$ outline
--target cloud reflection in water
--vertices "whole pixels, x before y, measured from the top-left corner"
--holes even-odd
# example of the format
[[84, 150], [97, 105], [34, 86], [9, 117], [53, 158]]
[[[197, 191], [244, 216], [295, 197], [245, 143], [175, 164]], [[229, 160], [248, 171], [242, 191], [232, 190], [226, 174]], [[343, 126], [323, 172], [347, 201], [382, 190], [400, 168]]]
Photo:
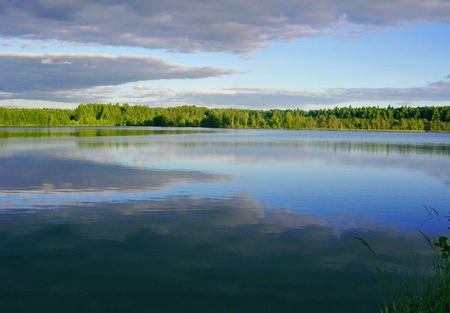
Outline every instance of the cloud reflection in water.
[[35, 308], [36, 312], [43, 311], [49, 305], [59, 310], [72, 306], [72, 310], [93, 310], [106, 311], [111, 308], [105, 298], [112, 299], [122, 310], [127, 302], [129, 310], [138, 311], [143, 306], [163, 313], [181, 307], [187, 312], [212, 311], [222, 312], [236, 310], [270, 312], [290, 312], [299, 307], [307, 311], [322, 312], [347, 312], [350, 304], [355, 311], [377, 312], [379, 295], [368, 271], [373, 265], [371, 254], [353, 237], [363, 236], [374, 245], [389, 272], [397, 279], [404, 275], [404, 260], [408, 261], [411, 252], [407, 245], [414, 245], [417, 258], [429, 253], [427, 245], [418, 234], [400, 233], [387, 229], [378, 229], [362, 224], [338, 228], [321, 218], [300, 215], [285, 211], [265, 211], [245, 194], [227, 199], [214, 199], [181, 197], [155, 201], [142, 201], [125, 204], [108, 202], [87, 206], [70, 206], [65, 209], [8, 211], [0, 211], [0, 244], [2, 253], [0, 257], [0, 308], [12, 310]]

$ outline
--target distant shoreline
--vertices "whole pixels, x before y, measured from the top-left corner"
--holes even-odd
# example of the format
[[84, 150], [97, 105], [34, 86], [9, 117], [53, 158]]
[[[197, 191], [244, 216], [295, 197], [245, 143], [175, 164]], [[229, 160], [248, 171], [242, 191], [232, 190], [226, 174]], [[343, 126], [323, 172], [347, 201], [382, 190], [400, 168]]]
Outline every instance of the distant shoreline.
[[46, 109], [8, 108], [0, 107], [0, 126], [6, 127], [23, 126], [39, 127], [46, 126], [151, 126], [174, 127], [191, 127], [249, 129], [346, 130], [428, 132], [450, 132], [450, 106], [434, 107], [417, 107], [383, 108], [375, 107], [322, 109], [306, 111], [299, 109], [291, 109], [283, 110], [279, 109], [265, 110], [235, 109], [209, 109], [205, 107], [187, 106], [160, 108], [156, 108], [140, 105], [135, 106], [114, 104], [81, 104], [75, 109]]

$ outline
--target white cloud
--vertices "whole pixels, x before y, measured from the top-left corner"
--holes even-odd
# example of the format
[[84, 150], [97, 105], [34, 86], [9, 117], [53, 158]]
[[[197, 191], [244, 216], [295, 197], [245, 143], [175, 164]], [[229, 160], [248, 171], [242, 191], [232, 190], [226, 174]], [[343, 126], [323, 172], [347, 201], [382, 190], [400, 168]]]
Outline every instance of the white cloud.
[[137, 84], [137, 85], [133, 87], [136, 90], [152, 90], [152, 87], [150, 86], [146, 86], [142, 84]]
[[69, 65], [73, 63], [69, 61], [59, 61], [55, 63], [52, 59], [48, 58], [47, 59], [43, 59], [41, 60], [41, 64], [65, 64]]
[[16, 94], [8, 92], [4, 92], [0, 91], [0, 99], [10, 98], [15, 96]]
[[34, 40], [32, 41], [25, 41], [21, 42], [21, 47], [25, 49], [33, 49], [38, 47], [41, 48], [46, 48], [50, 47], [50, 44], [48, 42], [41, 40]]

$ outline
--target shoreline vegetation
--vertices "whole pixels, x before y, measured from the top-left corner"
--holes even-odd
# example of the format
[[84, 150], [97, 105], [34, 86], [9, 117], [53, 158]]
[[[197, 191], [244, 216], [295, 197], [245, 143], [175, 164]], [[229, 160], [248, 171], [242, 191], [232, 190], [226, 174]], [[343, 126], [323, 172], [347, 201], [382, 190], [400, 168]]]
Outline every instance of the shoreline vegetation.
[[[412, 271], [408, 268], [408, 277], [407, 281], [400, 285], [393, 283], [380, 261], [377, 254], [367, 241], [360, 237], [354, 237], [358, 240], [371, 252], [376, 262], [375, 268], [382, 280], [382, 290], [384, 294], [383, 304], [380, 310], [383, 313], [404, 313], [408, 312], [413, 313], [446, 313], [450, 312], [450, 238], [445, 236], [437, 236], [435, 240], [430, 239], [430, 237], [419, 229], [417, 229], [426, 241], [431, 249], [430, 253], [431, 268], [429, 267], [421, 273], [417, 273], [417, 268]], [[435, 209], [424, 206], [431, 219], [435, 218], [439, 221], [443, 218]], [[374, 274], [370, 272], [376, 283], [377, 280]], [[446, 217], [450, 223], [450, 216], [446, 216]], [[414, 255], [411, 256], [415, 259]]]
[[141, 105], [131, 106], [127, 104], [80, 104], [75, 110], [63, 109], [45, 109], [11, 108], [0, 107], [0, 126], [151, 126], [184, 127], [233, 128], [270, 129], [310, 129], [333, 130], [366, 130], [389, 131], [419, 131], [450, 132], [450, 106], [434, 107], [417, 107], [383, 108], [375, 107], [322, 109], [306, 111], [299, 109], [291, 109], [283, 110], [279, 109], [265, 110], [235, 109], [209, 109], [205, 107], [189, 106], [170, 107], [166, 108]]

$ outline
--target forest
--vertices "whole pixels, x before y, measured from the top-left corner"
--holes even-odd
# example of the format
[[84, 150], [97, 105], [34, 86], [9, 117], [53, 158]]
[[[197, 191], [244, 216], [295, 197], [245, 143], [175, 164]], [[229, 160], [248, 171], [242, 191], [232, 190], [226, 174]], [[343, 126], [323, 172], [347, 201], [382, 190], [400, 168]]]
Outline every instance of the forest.
[[291, 109], [283, 110], [279, 109], [263, 110], [237, 109], [209, 109], [205, 107], [189, 106], [170, 107], [166, 108], [141, 105], [132, 106], [127, 104], [92, 104], [80, 104], [75, 110], [61, 109], [45, 109], [11, 108], [0, 107], [0, 126], [153, 126], [186, 127], [235, 128], [307, 129], [342, 130], [383, 130], [406, 131], [450, 131], [450, 106], [434, 107], [408, 107], [404, 106], [397, 108], [391, 107], [383, 108], [375, 107], [322, 109], [306, 111], [299, 109]]

